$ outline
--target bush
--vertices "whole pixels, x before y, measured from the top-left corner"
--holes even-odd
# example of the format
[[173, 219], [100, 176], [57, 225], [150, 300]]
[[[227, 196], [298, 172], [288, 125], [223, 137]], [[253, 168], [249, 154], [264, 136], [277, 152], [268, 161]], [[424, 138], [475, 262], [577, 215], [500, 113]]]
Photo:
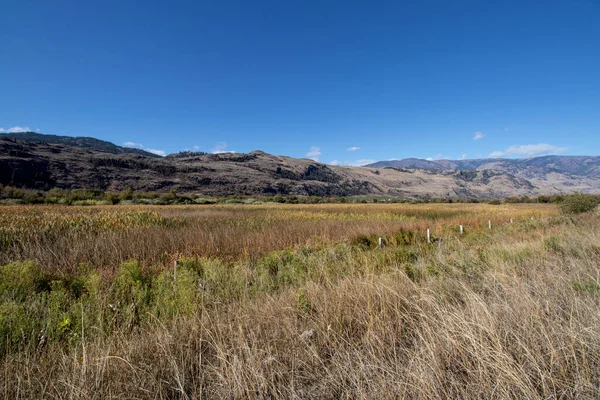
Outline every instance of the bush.
[[107, 193], [106, 195], [106, 199], [109, 203], [113, 205], [118, 204], [121, 200], [121, 198], [118, 194], [114, 193]]
[[0, 267], [0, 301], [6, 301], [10, 300], [23, 301], [37, 292], [45, 285], [44, 277], [40, 268], [33, 261], [25, 261], [6, 265]]
[[561, 212], [564, 214], [579, 214], [594, 211], [600, 203], [598, 196], [587, 194], [578, 193], [565, 197], [560, 205]]

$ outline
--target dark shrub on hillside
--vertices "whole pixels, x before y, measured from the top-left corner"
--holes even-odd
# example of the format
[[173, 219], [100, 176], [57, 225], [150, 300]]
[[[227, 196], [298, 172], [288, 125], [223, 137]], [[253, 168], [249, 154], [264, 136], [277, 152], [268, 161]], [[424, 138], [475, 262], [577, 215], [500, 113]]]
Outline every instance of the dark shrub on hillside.
[[576, 194], [565, 196], [563, 200], [560, 204], [561, 212], [564, 214], [578, 214], [582, 213], [591, 212], [595, 210], [600, 203], [600, 198], [597, 196], [588, 194], [576, 193]]

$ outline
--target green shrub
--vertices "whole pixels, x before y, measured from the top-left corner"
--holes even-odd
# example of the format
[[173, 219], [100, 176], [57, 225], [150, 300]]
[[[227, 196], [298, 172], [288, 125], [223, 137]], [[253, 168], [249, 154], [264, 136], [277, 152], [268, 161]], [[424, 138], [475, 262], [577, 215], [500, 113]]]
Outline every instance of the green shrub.
[[296, 284], [305, 280], [307, 275], [307, 264], [301, 260], [295, 252], [291, 250], [283, 250], [270, 253], [261, 258], [257, 263], [258, 277], [259, 287], [268, 291], [275, 290], [288, 285]]
[[6, 265], [0, 267], [0, 301], [6, 301], [11, 300], [24, 301], [30, 296], [44, 289], [45, 281], [41, 270], [33, 261], [26, 261], [24, 262], [19, 262]]
[[133, 198], [133, 190], [130, 188], [129, 188], [120, 193], [120, 200], [132, 200]]
[[305, 315], [312, 311], [312, 307], [308, 298], [308, 294], [306, 288], [299, 288], [296, 292], [296, 304], [297, 310], [300, 315]]
[[152, 288], [152, 296], [154, 308], [153, 316], [154, 315], [163, 320], [178, 315], [190, 315], [194, 313], [201, 304], [200, 296], [201, 294], [201, 284], [199, 275], [195, 266], [188, 262], [178, 264], [176, 273], [171, 269], [165, 270], [158, 275], [153, 281]]
[[112, 290], [112, 299], [111, 308], [115, 314], [115, 323], [124, 327], [132, 327], [139, 324], [141, 317], [148, 311], [150, 300], [150, 277], [145, 275], [138, 261], [132, 260], [122, 264]]
[[576, 193], [576, 194], [565, 196], [560, 206], [561, 212], [564, 214], [579, 214], [594, 211], [600, 203], [599, 197], [595, 195]]
[[113, 205], [118, 204], [121, 200], [120, 196], [118, 194], [114, 193], [107, 193], [106, 195], [106, 199], [109, 203]]
[[14, 349], [37, 341], [38, 332], [41, 331], [42, 324], [40, 318], [30, 311], [36, 304], [32, 298], [27, 304], [11, 301], [4, 301], [0, 302], [0, 355], [9, 349]]

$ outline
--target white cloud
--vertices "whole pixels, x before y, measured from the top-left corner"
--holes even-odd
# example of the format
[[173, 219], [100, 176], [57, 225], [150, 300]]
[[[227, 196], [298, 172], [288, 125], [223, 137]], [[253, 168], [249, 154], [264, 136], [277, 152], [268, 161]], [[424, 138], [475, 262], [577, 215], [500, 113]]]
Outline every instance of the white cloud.
[[211, 151], [212, 154], [234, 153], [236, 153], [236, 151], [230, 150], [226, 150], [227, 146], [227, 143], [225, 142], [219, 142], [214, 145], [212, 150]]
[[548, 144], [542, 143], [537, 144], [529, 145], [515, 145], [510, 147], [503, 151], [495, 151], [489, 154], [489, 158], [498, 158], [516, 156], [527, 156], [531, 157], [552, 154], [556, 154], [564, 152], [567, 149], [556, 146]]
[[352, 152], [360, 150], [360, 147], [355, 146], [351, 146], [353, 147], [350, 147], [346, 149], [347, 151]]
[[439, 153], [432, 157], [427, 157], [426, 160], [429, 161], [440, 160], [444, 159], [448, 159], [448, 157], [440, 153]]
[[5, 128], [0, 128], [0, 133], [11, 133], [26, 132], [30, 132], [31, 130], [29, 127], [25, 126], [15, 126], [10, 128], [4, 129]]
[[193, 148], [196, 152], [197, 151], [200, 149], [200, 146], [196, 145], [194, 145]]
[[144, 146], [142, 144], [129, 141], [125, 142], [123, 144], [124, 147], [137, 148], [144, 148]]
[[165, 156], [166, 154], [166, 152], [162, 150], [161, 150], [146, 148], [145, 151], [161, 156]]
[[340, 166], [362, 166], [374, 163], [377, 161], [373, 159], [358, 159], [360, 160], [352, 161], [348, 161], [332, 160], [329, 164], [329, 165]]
[[376, 162], [376, 160], [370, 159], [360, 159], [358, 160], [353, 162], [348, 165], [355, 166], [362, 166], [374, 163]]
[[310, 150], [306, 153], [305, 157], [312, 159], [315, 161], [319, 162], [320, 161], [320, 157], [322, 154], [320, 150], [320, 147], [315, 146], [311, 146]]
[[478, 131], [474, 134], [473, 140], [480, 140], [484, 138], [485, 136], [484, 132]]
[[465, 152], [460, 158], [460, 160], [465, 160], [467, 159], [467, 155]]
[[165, 156], [166, 152], [162, 150], [147, 148], [142, 144], [141, 143], [137, 143], [130, 141], [128, 141], [123, 143], [124, 148], [125, 147], [142, 149], [148, 152], [161, 156]]

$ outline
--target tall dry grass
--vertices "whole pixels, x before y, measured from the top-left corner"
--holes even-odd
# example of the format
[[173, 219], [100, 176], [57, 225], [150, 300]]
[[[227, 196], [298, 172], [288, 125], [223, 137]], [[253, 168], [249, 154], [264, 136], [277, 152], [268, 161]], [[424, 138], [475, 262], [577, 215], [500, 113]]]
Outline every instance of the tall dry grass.
[[[307, 278], [271, 291], [246, 291], [228, 300], [217, 296], [210, 286], [200, 287], [199, 308], [191, 314], [164, 320], [151, 315], [145, 324], [103, 335], [84, 327], [75, 340], [50, 343], [34, 350], [6, 352], [1, 361], [3, 381], [0, 391], [4, 398], [186, 398], [262, 398], [269, 399], [308, 398], [413, 398], [417, 399], [595, 398], [600, 396], [600, 272], [598, 268], [600, 241], [599, 216], [529, 219], [529, 213], [554, 213], [544, 208], [519, 209], [519, 222], [501, 225], [508, 214], [499, 215], [491, 232], [484, 227], [461, 236], [448, 228], [469, 214], [446, 216], [447, 227], [440, 222], [445, 216], [417, 219], [412, 226], [419, 229], [434, 224], [436, 232], [446, 232], [441, 245], [416, 244], [369, 249], [346, 244], [324, 243], [307, 255], [299, 248], [295, 254], [308, 269]], [[484, 225], [489, 214], [476, 208], [472, 220]], [[377, 219], [381, 209], [370, 208], [361, 213]], [[179, 217], [194, 210], [166, 210]], [[362, 221], [371, 229], [372, 219]], [[294, 207], [281, 213], [299, 211]]]
[[331, 243], [371, 234], [384, 235], [404, 229], [424, 234], [427, 228], [439, 236], [451, 234], [462, 224], [468, 231], [477, 232], [485, 230], [490, 219], [494, 227], [506, 225], [512, 218], [515, 222], [557, 215], [555, 206], [527, 205], [492, 206], [483, 204], [443, 204], [421, 205], [391, 204], [387, 205], [365, 204], [350, 204], [346, 205], [324, 204], [326, 205], [226, 206], [129, 206], [107, 207], [27, 206], [0, 207], [0, 265], [20, 260], [34, 260], [49, 269], [70, 272], [81, 263], [88, 263], [102, 270], [113, 270], [128, 259], [136, 259], [146, 266], [167, 265], [174, 255], [216, 257], [229, 260], [258, 257], [275, 250], [306, 245], [317, 240]]

